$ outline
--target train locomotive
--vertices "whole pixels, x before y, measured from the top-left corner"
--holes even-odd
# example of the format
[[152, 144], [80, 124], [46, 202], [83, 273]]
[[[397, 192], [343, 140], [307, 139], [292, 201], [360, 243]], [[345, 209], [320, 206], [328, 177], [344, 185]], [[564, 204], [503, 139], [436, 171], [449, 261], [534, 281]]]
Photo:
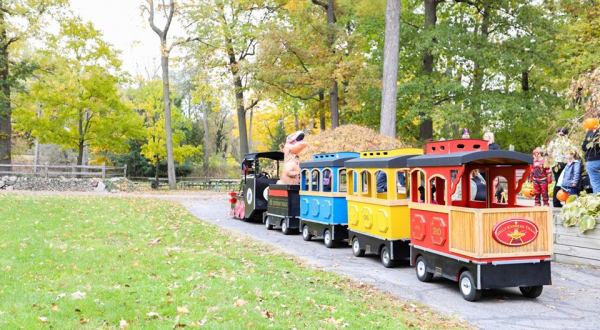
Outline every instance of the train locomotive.
[[[543, 285], [551, 285], [551, 258], [553, 251], [553, 231], [550, 207], [519, 205], [517, 196], [528, 177], [532, 160], [530, 155], [512, 151], [488, 150], [487, 141], [474, 139], [429, 142], [423, 149], [409, 148], [355, 153], [343, 152], [312, 155], [312, 159], [301, 164], [300, 185], [270, 185], [267, 203], [278, 206], [266, 206], [262, 211], [278, 209], [279, 215], [266, 211], [267, 228], [274, 218], [289, 218], [285, 234], [299, 230], [306, 241], [321, 236], [328, 248], [347, 242], [356, 258], [369, 253], [379, 255], [384, 267], [395, 267], [402, 261], [414, 267], [417, 278], [426, 283], [436, 276], [456, 281], [463, 298], [469, 301], [476, 301], [486, 289], [518, 287], [525, 297], [536, 298], [542, 293]], [[283, 231], [286, 227], [277, 220]]]

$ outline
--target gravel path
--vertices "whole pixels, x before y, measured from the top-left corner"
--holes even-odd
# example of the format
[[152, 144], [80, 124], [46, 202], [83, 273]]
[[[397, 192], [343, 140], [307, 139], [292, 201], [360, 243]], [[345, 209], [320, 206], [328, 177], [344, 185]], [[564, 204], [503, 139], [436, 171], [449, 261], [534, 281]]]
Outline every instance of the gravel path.
[[171, 195], [162, 197], [180, 202], [192, 213], [200, 219], [237, 232], [244, 234], [306, 260], [310, 264], [331, 271], [342, 274], [384, 290], [402, 299], [416, 300], [430, 306], [436, 310], [462, 318], [481, 328], [490, 329], [600, 329], [600, 269], [553, 263], [553, 285], [545, 287], [542, 295], [536, 300], [524, 299], [516, 288], [485, 292], [481, 301], [473, 303], [463, 300], [455, 283], [441, 279], [436, 280], [432, 283], [422, 283], [417, 280], [412, 267], [404, 266], [393, 269], [385, 269], [376, 257], [354, 258], [349, 248], [327, 249], [320, 241], [304, 242], [299, 235], [286, 236], [277, 231], [267, 231], [261, 224], [249, 223], [231, 219], [228, 215], [229, 207], [225, 193], [200, 193], [191, 195]]

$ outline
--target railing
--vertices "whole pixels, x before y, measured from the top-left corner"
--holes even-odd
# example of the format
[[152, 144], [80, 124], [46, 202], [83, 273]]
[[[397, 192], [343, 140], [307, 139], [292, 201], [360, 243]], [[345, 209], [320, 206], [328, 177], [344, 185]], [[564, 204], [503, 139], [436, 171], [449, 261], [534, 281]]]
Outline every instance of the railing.
[[127, 172], [127, 166], [119, 167], [113, 167], [104, 165], [98, 166], [76, 165], [54, 165], [46, 164], [42, 165], [24, 164], [0, 164], [0, 176], [20, 176], [51, 177], [90, 177], [102, 178], [125, 177]]

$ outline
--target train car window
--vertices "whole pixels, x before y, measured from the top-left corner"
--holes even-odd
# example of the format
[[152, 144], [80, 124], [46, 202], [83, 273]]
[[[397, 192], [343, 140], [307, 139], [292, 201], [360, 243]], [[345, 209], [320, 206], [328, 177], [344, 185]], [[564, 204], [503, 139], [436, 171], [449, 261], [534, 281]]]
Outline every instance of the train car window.
[[310, 184], [310, 178], [309, 171], [307, 170], [303, 170], [301, 174], [301, 190], [306, 191], [308, 191]]
[[368, 171], [364, 171], [362, 172], [361, 173], [361, 194], [370, 196], [371, 194], [371, 173]]
[[449, 188], [451, 189], [452, 185], [454, 185], [457, 187], [451, 197], [452, 202], [453, 201], [462, 201], [463, 197], [462, 190], [462, 179], [460, 176], [457, 180], [458, 172], [458, 170], [451, 170], [451, 184]]
[[320, 175], [320, 173], [318, 169], [314, 169], [312, 170], [311, 179], [311, 191], [319, 191]]
[[417, 170], [412, 172], [411, 179], [411, 184], [412, 190], [411, 194], [412, 198], [410, 199], [414, 202], [418, 202], [423, 203], [425, 202], [425, 174], [422, 170]]
[[470, 174], [470, 201], [480, 201], [485, 202], [487, 199], [487, 184], [485, 178], [483, 177], [478, 169], [473, 169]]
[[331, 170], [329, 169], [324, 169], [322, 173], [322, 191], [325, 192], [331, 192], [332, 190], [332, 183], [333, 179], [331, 174]]
[[505, 177], [501, 176], [499, 176], [494, 179], [493, 187], [494, 189], [494, 202], [497, 204], [502, 204], [506, 205], [508, 200], [508, 181]]
[[384, 171], [380, 170], [375, 172], [377, 198], [383, 199], [387, 199], [388, 184], [387, 179], [387, 175]]
[[396, 174], [396, 188], [397, 198], [400, 199], [406, 198], [410, 198], [410, 180], [407, 179], [407, 171], [397, 171]]
[[347, 192], [348, 188], [347, 176], [347, 172], [346, 169], [340, 169], [339, 172], [339, 183], [338, 192]]
[[445, 194], [446, 180], [443, 178], [437, 176], [430, 179], [430, 200], [432, 204], [445, 205]]

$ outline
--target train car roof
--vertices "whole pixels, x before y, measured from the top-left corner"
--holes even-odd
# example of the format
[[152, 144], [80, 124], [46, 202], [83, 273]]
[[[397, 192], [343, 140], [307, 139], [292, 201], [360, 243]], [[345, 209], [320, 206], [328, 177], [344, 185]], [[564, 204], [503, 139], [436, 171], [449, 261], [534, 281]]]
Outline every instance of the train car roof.
[[301, 168], [309, 168], [332, 167], [343, 167], [345, 162], [346, 161], [354, 158], [359, 157], [359, 153], [353, 152], [339, 152], [335, 153], [329, 153], [315, 154], [310, 161], [303, 162], [299, 163]]
[[466, 164], [506, 165], [524, 165], [531, 164], [533, 160], [531, 155], [513, 151], [497, 150], [488, 150], [484, 151], [474, 151], [458, 152], [446, 154], [429, 154], [413, 157], [408, 160], [408, 167], [428, 167], [451, 166], [460, 166]]
[[386, 157], [372, 158], [356, 158], [345, 162], [345, 166], [348, 168], [404, 168], [408, 166], [408, 160], [413, 157], [418, 155], [401, 155], [399, 156]]
[[283, 152], [279, 151], [268, 151], [270, 152], [265, 152], [249, 153], [245, 155], [243, 161], [252, 161], [257, 159], [258, 158], [265, 158], [275, 160], [283, 160], [284, 156]]

